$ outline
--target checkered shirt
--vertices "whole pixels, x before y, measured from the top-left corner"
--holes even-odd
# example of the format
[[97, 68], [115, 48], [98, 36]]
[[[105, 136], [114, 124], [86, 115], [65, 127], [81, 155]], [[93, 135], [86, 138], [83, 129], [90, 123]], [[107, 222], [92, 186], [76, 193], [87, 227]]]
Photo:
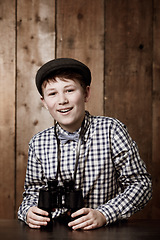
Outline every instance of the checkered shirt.
[[[97, 209], [105, 215], [108, 224], [118, 220], [127, 218], [137, 211], [143, 208], [151, 198], [152, 192], [151, 176], [147, 173], [145, 164], [141, 159], [136, 144], [129, 135], [126, 128], [121, 122], [116, 119], [100, 116], [91, 116], [86, 110], [85, 119], [85, 133], [83, 137], [80, 152], [79, 161], [76, 178], [76, 187], [83, 189], [83, 194], [85, 207], [90, 208]], [[23, 200], [18, 211], [18, 218], [26, 222], [26, 217], [28, 209], [32, 206], [37, 206], [40, 187], [47, 185], [47, 180], [50, 178], [54, 179], [57, 172], [57, 143], [54, 131], [54, 126], [35, 135], [31, 140], [29, 144], [28, 162], [23, 196]], [[60, 168], [63, 179], [68, 179], [73, 177], [75, 164], [77, 143], [74, 141], [70, 141], [64, 144], [60, 143], [61, 153], [61, 164]], [[53, 213], [53, 218], [61, 214], [64, 209], [58, 209]], [[59, 127], [59, 131], [65, 131]]]

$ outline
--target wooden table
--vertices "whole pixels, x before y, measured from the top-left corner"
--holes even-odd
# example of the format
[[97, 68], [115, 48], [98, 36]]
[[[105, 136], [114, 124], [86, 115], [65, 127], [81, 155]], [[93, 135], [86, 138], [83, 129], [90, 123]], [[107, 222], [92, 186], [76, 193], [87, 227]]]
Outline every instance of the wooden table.
[[31, 229], [26, 225], [22, 222], [17, 220], [0, 220], [0, 239], [3, 240], [42, 240], [40, 239], [47, 240], [51, 239], [54, 240], [83, 240], [81, 239], [88, 240], [160, 240], [160, 220], [128, 220], [128, 221], [115, 224], [97, 229], [88, 231], [83, 231], [79, 230], [77, 231], [73, 231], [63, 224], [57, 223], [59, 222], [53, 223], [53, 228], [46, 230], [38, 229]]

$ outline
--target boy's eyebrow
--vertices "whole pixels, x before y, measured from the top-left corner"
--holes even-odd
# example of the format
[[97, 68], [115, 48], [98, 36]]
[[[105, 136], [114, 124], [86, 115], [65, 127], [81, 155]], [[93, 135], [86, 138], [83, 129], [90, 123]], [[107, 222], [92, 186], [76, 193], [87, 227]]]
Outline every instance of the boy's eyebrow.
[[[76, 87], [75, 86], [74, 84], [69, 84], [65, 86], [63, 87], [65, 88], [72, 87]], [[48, 89], [46, 90], [48, 91], [57, 90], [57, 88], [56, 87], [52, 87]]]
[[55, 90], [57, 89], [53, 87], [50, 88], [45, 91]]
[[65, 86], [64, 87], [64, 88], [71, 87], [75, 87], [75, 85], [74, 84], [70, 84]]

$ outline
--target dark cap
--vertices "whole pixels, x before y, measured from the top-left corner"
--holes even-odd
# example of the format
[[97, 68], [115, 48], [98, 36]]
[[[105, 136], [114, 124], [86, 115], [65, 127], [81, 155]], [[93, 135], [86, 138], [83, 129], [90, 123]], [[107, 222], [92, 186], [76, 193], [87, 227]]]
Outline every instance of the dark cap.
[[90, 85], [91, 81], [91, 74], [90, 70], [86, 65], [79, 61], [71, 58], [57, 58], [46, 63], [37, 71], [36, 78], [36, 85], [39, 92], [42, 96], [42, 87], [41, 89], [42, 84], [47, 78], [49, 75], [53, 74], [58, 70], [62, 70], [60, 69], [66, 70], [66, 69], [75, 71], [76, 72], [82, 75], [86, 86]]

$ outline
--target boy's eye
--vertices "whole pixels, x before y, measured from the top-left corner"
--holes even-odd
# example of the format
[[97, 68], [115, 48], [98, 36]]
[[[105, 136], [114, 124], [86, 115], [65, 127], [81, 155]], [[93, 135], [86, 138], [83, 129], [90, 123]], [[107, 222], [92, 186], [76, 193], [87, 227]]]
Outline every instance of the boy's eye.
[[52, 96], [53, 96], [57, 93], [55, 92], [51, 92], [47, 95]]
[[73, 89], [68, 89], [67, 92], [73, 92], [75, 90]]

